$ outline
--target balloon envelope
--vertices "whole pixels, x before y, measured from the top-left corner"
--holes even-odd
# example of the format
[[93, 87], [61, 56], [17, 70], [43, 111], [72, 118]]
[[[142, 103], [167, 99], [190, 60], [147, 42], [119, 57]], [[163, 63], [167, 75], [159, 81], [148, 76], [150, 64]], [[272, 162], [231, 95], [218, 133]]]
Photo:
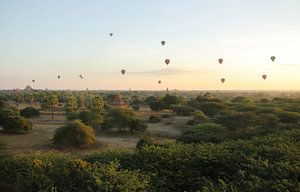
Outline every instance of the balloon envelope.
[[60, 75], [57, 76], [59, 80], [61, 77]]
[[221, 58], [217, 61], [221, 64], [223, 63], [223, 59]]
[[161, 44], [164, 46], [166, 42], [165, 41], [161, 41]]
[[264, 74], [263, 76], [262, 74], [262, 78], [265, 80], [267, 77], [268, 76]]
[[33, 83], [35, 83], [35, 80], [32, 80]]
[[83, 79], [83, 77], [80, 73], [79, 77], [82, 79]]
[[161, 84], [161, 80], [159, 80], [158, 83]]
[[169, 59], [165, 59], [165, 63], [168, 65], [170, 62], [170, 60]]
[[270, 59], [274, 62], [276, 58], [275, 56], [271, 56]]
[[111, 38], [113, 35], [113, 33], [110, 33]]
[[221, 78], [221, 82], [224, 83], [225, 82], [225, 78]]
[[126, 71], [125, 69], [122, 69], [121, 72], [123, 75], [127, 72]]

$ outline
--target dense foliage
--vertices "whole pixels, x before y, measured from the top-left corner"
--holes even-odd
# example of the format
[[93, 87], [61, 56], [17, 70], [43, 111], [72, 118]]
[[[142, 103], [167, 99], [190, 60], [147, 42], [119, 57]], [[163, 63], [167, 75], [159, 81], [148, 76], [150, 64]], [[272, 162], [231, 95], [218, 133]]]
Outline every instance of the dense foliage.
[[98, 163], [93, 164], [79, 159], [73, 159], [67, 156], [49, 153], [45, 154], [35, 154], [27, 156], [19, 156], [0, 159], [0, 191], [18, 191], [22, 192], [35, 191], [43, 191], [48, 192], [57, 191], [62, 192], [79, 191], [92, 192], [96, 191], [111, 192], [117, 192], [130, 191], [135, 192], [146, 191], [149, 187], [149, 178], [137, 171], [120, 170], [118, 164], [112, 162], [105, 165]]
[[55, 134], [53, 138], [54, 144], [55, 144], [61, 147], [67, 147], [71, 146], [80, 147], [84, 147], [92, 144], [95, 143], [95, 136], [94, 132], [92, 128], [83, 124], [81, 121], [77, 120], [69, 122], [67, 122], [69, 123], [65, 126], [58, 128], [55, 132]]
[[20, 111], [20, 115], [27, 118], [35, 117], [40, 116], [40, 114], [39, 110], [33, 107], [29, 107], [25, 108]]
[[105, 130], [111, 130], [115, 128], [117, 128], [119, 132], [126, 131], [131, 131], [129, 132], [138, 131], [145, 131], [147, 128], [147, 124], [143, 121], [138, 119], [133, 111], [127, 108], [112, 108], [105, 114], [104, 121], [101, 127]]

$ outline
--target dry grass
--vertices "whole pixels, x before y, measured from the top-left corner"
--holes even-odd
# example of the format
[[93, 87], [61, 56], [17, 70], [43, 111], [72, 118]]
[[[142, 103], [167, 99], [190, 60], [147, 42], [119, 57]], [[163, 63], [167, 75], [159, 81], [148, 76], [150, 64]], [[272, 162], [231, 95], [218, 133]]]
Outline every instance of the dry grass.
[[[13, 154], [27, 153], [39, 151], [49, 151], [56, 150], [52, 144], [52, 138], [56, 129], [64, 125], [66, 121], [66, 117], [63, 111], [55, 111], [54, 120], [51, 120], [51, 111], [41, 111], [41, 115], [40, 117], [29, 119], [34, 125], [32, 132], [25, 134], [10, 135], [4, 134], [0, 131], [0, 139], [2, 143], [6, 145], [8, 153]], [[146, 134], [152, 134], [153, 136], [160, 137], [160, 139], [172, 138], [176, 138], [180, 133], [180, 127], [184, 125], [189, 118], [187, 117], [170, 117], [172, 118], [163, 119], [162, 122], [155, 124], [149, 124], [147, 133], [137, 134], [133, 134], [125, 133], [121, 134], [111, 133], [103, 133], [97, 134], [96, 139], [96, 144], [91, 147], [87, 149], [76, 149], [72, 148], [64, 149], [63, 152], [68, 153], [74, 156], [80, 156], [92, 153], [98, 150], [110, 148], [119, 148], [134, 149], [139, 139], [143, 137]], [[158, 113], [156, 113], [146, 109], [143, 109], [136, 114], [142, 119], [148, 119], [150, 115], [158, 115]], [[169, 112], [163, 112], [159, 114], [167, 113]]]

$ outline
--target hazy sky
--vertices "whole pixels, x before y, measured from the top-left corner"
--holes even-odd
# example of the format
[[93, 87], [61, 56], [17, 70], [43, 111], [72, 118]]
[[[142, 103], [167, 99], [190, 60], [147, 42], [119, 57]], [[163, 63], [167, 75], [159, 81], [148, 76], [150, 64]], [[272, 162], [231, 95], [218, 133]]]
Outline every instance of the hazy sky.
[[[10, 0], [0, 0], [0, 89], [17, 88], [23, 88], [30, 83], [34, 88], [63, 89], [167, 89], [232, 89], [300, 89], [300, 0], [294, 0], [113, 0]], [[163, 61], [168, 57], [172, 62], [167, 66]], [[260, 76], [267, 73], [268, 77], [264, 82]], [[277, 57], [274, 63], [269, 59], [273, 54]], [[222, 66], [217, 62], [220, 57], [224, 59]], [[128, 72], [123, 76], [120, 71], [124, 68]], [[167, 42], [165, 46], [160, 45], [161, 39]], [[226, 78], [226, 82], [222, 84], [220, 78]], [[84, 80], [80, 80], [79, 74], [84, 75]], [[110, 32], [114, 33], [113, 37], [108, 36]], [[61, 75], [61, 79], [57, 80], [57, 75]], [[159, 80], [163, 81], [161, 85], [157, 84]], [[37, 80], [33, 85], [32, 79]]]

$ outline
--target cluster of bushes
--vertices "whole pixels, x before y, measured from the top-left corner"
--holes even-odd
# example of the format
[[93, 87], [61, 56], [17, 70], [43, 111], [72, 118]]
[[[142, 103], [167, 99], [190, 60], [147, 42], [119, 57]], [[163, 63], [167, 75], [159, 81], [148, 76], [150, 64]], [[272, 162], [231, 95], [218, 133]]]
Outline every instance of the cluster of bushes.
[[78, 191], [92, 192], [96, 191], [113, 192], [111, 191], [117, 192], [130, 191], [134, 192], [147, 191], [150, 185], [150, 180], [148, 176], [143, 174], [138, 171], [120, 170], [118, 163], [110, 162], [108, 164], [94, 163], [90, 163], [80, 159], [74, 159], [64, 155], [50, 153], [40, 154], [38, 153], [33, 155], [10, 157], [0, 159], [0, 191], [50, 191], [59, 191], [63, 192]]
[[189, 116], [193, 114], [196, 110], [195, 108], [190, 106], [184, 105], [172, 105], [171, 108], [171, 110], [175, 112], [177, 115], [182, 116]]
[[102, 125], [102, 129], [107, 130], [111, 130], [115, 128], [117, 128], [119, 132], [126, 131], [134, 132], [135, 131], [145, 131], [147, 128], [147, 124], [143, 121], [139, 119], [135, 116], [134, 112], [127, 108], [111, 108], [105, 115], [104, 120]]
[[24, 117], [29, 118], [40, 116], [40, 114], [39, 110], [33, 107], [28, 107], [24, 109], [23, 108], [20, 112], [20, 115]]
[[4, 127], [3, 128], [3, 131], [7, 133], [14, 133], [27, 132], [31, 130], [33, 126], [32, 123], [23, 117], [19, 115], [19, 113], [17, 110], [5, 108], [1, 108], [3, 109], [0, 109], [0, 126]]
[[96, 142], [95, 134], [93, 128], [90, 127], [84, 124], [80, 121], [79, 120], [76, 120], [69, 122], [64, 126], [57, 129], [56, 130], [53, 139], [54, 144], [60, 147], [69, 147], [73, 146], [78, 147], [85, 147], [92, 144]]
[[[151, 176], [151, 191], [250, 191], [299, 191], [300, 187], [299, 182], [300, 158], [299, 154], [300, 150], [299, 146], [300, 130], [293, 130], [261, 137], [255, 137], [250, 140], [229, 141], [216, 144], [207, 143], [195, 144], [179, 144], [169, 145], [164, 147], [152, 145], [144, 146], [134, 153], [128, 152], [117, 153], [109, 152], [108, 156], [105, 151], [85, 158], [88, 161], [92, 163], [99, 162], [106, 163], [111, 160], [118, 160], [123, 170], [141, 170], [142, 172]], [[202, 130], [209, 138], [213, 132], [210, 133]], [[218, 131], [223, 128], [215, 126], [213, 130]]]
[[161, 118], [159, 116], [151, 115], [148, 120], [149, 123], [157, 123], [161, 122]]
[[149, 106], [152, 111], [160, 111], [164, 109], [171, 109], [172, 104], [173, 105], [177, 105], [184, 104], [185, 102], [184, 98], [174, 95], [166, 94], [163, 98], [151, 96], [147, 98], [146, 99], [145, 101]]

